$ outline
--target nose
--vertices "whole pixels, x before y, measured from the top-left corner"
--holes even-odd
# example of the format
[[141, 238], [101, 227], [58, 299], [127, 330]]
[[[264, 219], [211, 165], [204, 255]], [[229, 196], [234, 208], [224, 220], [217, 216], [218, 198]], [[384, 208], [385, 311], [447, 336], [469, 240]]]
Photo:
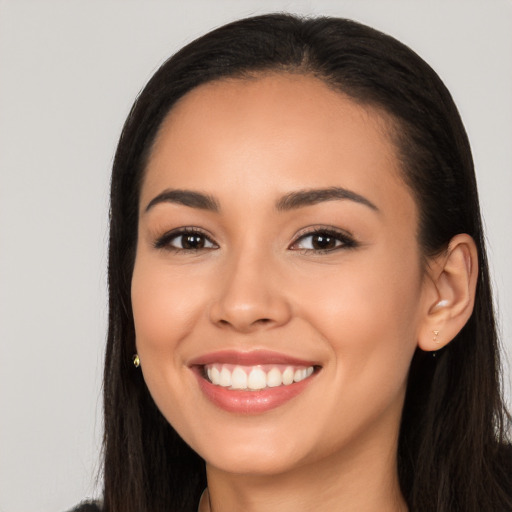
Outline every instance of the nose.
[[286, 324], [291, 318], [291, 309], [290, 304], [286, 297], [286, 290], [280, 282], [279, 274], [268, 260], [264, 261], [255, 257], [240, 257], [233, 261], [226, 262], [225, 267], [219, 274], [218, 281], [220, 285], [209, 312], [210, 320], [219, 327], [245, 333], [282, 326]]

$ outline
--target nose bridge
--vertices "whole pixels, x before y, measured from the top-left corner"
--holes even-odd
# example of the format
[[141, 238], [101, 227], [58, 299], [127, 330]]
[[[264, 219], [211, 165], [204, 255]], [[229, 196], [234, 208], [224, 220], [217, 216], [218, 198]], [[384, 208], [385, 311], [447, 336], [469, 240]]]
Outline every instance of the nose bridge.
[[290, 316], [290, 308], [282, 289], [278, 285], [278, 272], [277, 263], [271, 249], [249, 242], [237, 250], [233, 250], [225, 259], [223, 268], [219, 275], [219, 287], [210, 310], [211, 320], [218, 325], [232, 328], [241, 331], [249, 331], [260, 328], [281, 325], [287, 322]]

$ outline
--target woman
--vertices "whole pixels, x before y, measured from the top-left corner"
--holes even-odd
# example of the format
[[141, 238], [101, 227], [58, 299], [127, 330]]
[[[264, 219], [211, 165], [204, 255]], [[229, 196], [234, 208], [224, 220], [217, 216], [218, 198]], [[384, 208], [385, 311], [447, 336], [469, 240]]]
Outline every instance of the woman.
[[105, 372], [104, 511], [181, 511], [282, 510], [453, 511], [512, 510], [507, 416], [499, 392], [498, 346], [473, 166], [467, 136], [449, 93], [431, 68], [403, 44], [370, 28], [343, 19], [300, 19], [287, 15], [268, 15], [228, 24], [189, 44], [159, 69], [138, 98], [126, 122], [115, 159], [112, 179], [109, 269], [110, 319]]

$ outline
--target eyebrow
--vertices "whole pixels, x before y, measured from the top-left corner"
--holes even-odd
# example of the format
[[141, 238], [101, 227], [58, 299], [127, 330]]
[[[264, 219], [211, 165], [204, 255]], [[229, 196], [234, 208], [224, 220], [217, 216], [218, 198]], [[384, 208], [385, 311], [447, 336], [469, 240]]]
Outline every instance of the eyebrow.
[[277, 211], [287, 211], [317, 204], [322, 202], [336, 200], [350, 200], [360, 204], [364, 205], [377, 212], [379, 211], [376, 205], [364, 197], [354, 192], [344, 188], [338, 187], [331, 187], [323, 189], [311, 189], [295, 191], [285, 195], [276, 204]]
[[193, 208], [216, 212], [220, 211], [220, 206], [215, 198], [209, 195], [197, 192], [187, 190], [175, 189], [168, 189], [158, 195], [150, 201], [145, 210], [147, 212], [156, 205], [162, 203], [172, 203], [179, 204]]
[[[279, 211], [288, 211], [317, 204], [323, 202], [335, 200], [350, 200], [368, 207], [373, 210], [378, 212], [379, 210], [373, 203], [361, 195], [347, 189], [339, 187], [330, 187], [323, 189], [312, 189], [300, 190], [289, 193], [280, 198], [276, 203], [276, 209]], [[217, 200], [213, 196], [193, 191], [178, 189], [168, 189], [158, 195], [150, 201], [145, 210], [145, 213], [158, 204], [167, 202], [171, 203], [180, 204], [189, 207], [215, 212], [220, 212], [220, 206]]]

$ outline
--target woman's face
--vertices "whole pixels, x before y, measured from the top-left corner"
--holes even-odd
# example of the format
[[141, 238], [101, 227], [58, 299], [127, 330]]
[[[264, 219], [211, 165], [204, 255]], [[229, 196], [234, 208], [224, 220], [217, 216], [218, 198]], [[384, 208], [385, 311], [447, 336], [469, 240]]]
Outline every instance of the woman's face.
[[407, 377], [424, 309], [424, 278], [417, 238], [417, 210], [410, 191], [400, 178], [399, 166], [385, 120], [370, 108], [361, 107], [313, 77], [272, 73], [256, 79], [219, 81], [198, 87], [180, 100], [163, 124], [149, 160], [141, 191], [137, 251], [132, 283], [132, 296], [137, 348], [145, 381], [158, 407], [175, 429], [211, 466], [234, 473], [273, 474], [329, 459], [374, 456], [376, 451], [395, 447]]

